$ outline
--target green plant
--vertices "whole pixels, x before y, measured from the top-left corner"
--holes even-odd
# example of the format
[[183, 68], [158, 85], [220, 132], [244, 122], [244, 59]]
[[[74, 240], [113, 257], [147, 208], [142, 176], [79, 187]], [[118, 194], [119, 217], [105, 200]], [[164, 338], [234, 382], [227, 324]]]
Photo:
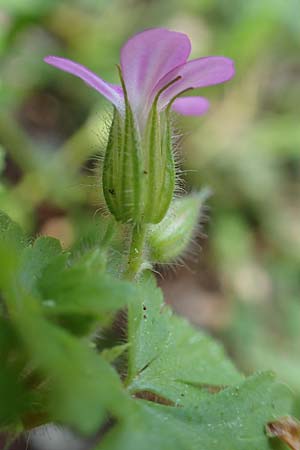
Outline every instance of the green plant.
[[[0, 353], [2, 364], [0, 370], [0, 427], [12, 436], [47, 422], [57, 422], [88, 436], [102, 429], [95, 449], [149, 449], [261, 450], [271, 448], [270, 435], [275, 435], [275, 423], [290, 424], [291, 420], [281, 419], [291, 413], [292, 401], [290, 390], [268, 371], [245, 378], [229, 360], [220, 345], [176, 315], [164, 304], [162, 295], [151, 272], [155, 263], [169, 263], [181, 257], [196, 229], [205, 193], [191, 194], [183, 198], [174, 199], [176, 168], [173, 158], [170, 108], [178, 100], [176, 110], [201, 113], [208, 105], [195, 97], [179, 100], [178, 95], [187, 90], [186, 82], [190, 84], [183, 61], [182, 68], [169, 69], [155, 85], [156, 91], [148, 88], [149, 97], [135, 100], [124, 67], [121, 76], [123, 91], [112, 85], [95, 84], [108, 94], [115, 106], [103, 168], [103, 189], [108, 211], [106, 217], [102, 219], [93, 241], [79, 245], [71, 252], [64, 252], [57, 240], [44, 236], [31, 241], [5, 213], [0, 214], [0, 260], [4, 262], [0, 275]], [[232, 63], [223, 58], [219, 60], [207, 58], [204, 85], [225, 81], [233, 75]], [[74, 63], [54, 57], [48, 57], [47, 62], [74, 72]], [[90, 84], [97, 82], [77, 65], [75, 69]], [[115, 320], [121, 321], [118, 330], [125, 328], [125, 333], [113, 333]], [[171, 48], [175, 33], [159, 30], [160, 35], [171, 37]], [[162, 100], [169, 91], [169, 99]]]

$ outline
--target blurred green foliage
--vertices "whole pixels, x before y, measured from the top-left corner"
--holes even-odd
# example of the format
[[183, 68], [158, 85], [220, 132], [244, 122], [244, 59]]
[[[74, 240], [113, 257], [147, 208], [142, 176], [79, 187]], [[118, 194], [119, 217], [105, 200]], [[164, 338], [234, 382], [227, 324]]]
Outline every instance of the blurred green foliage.
[[37, 238], [33, 243], [25, 237], [18, 225], [13, 222], [4, 214], [0, 212], [0, 257], [2, 265], [0, 275], [0, 356], [1, 360], [0, 377], [1, 404], [0, 409], [0, 426], [1, 432], [6, 429], [15, 434], [23, 429], [30, 429], [41, 424], [53, 421], [67, 423], [83, 433], [93, 433], [105, 419], [108, 410], [118, 418], [124, 402], [126, 407], [127, 399], [118, 376], [107, 362], [93, 350], [96, 346], [95, 342], [91, 343], [89, 337], [99, 329], [99, 325], [104, 326], [112, 322], [115, 312], [131, 301], [135, 293], [133, 286], [126, 282], [114, 279], [105, 273], [106, 254], [104, 245], [92, 251], [87, 250], [79, 257], [62, 251], [59, 241], [48, 237]]
[[300, 395], [300, 298], [300, 201], [300, 49], [299, 0], [170, 0], [166, 2], [155, 0], [0, 0], [0, 208], [6, 212], [30, 233], [48, 233], [60, 236], [67, 246], [79, 237], [89, 233], [95, 210], [102, 210], [103, 202], [99, 180], [91, 170], [95, 154], [100, 155], [104, 152], [110, 108], [104, 100], [78, 80], [43, 64], [42, 58], [49, 54], [64, 55], [85, 64], [111, 82], [117, 81], [116, 65], [121, 45], [131, 35], [145, 28], [163, 26], [185, 32], [192, 38], [193, 56], [222, 54], [236, 60], [237, 76], [227, 85], [202, 90], [200, 94], [208, 96], [212, 104], [210, 113], [206, 117], [177, 120], [179, 130], [185, 130], [182, 164], [188, 189], [210, 186], [214, 192], [211, 204], [208, 248], [204, 254], [216, 283], [216, 289], [229, 305], [231, 317], [220, 332], [241, 367], [250, 371], [259, 368], [273, 368]]

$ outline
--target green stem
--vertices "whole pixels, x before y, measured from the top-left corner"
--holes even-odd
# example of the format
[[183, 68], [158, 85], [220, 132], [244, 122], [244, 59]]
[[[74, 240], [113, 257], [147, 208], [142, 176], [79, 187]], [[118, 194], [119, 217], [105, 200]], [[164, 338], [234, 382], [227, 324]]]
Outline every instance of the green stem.
[[133, 226], [131, 239], [131, 243], [128, 257], [127, 266], [125, 273], [125, 278], [129, 280], [134, 280], [134, 279], [138, 273], [143, 261], [143, 253], [146, 231], [146, 225], [139, 225], [137, 224]]
[[[131, 243], [128, 257], [127, 268], [124, 275], [126, 279], [130, 280], [134, 280], [140, 269], [143, 262], [143, 252], [145, 241], [146, 229], [146, 225], [139, 225], [135, 224], [132, 229]], [[127, 319], [127, 341], [129, 344], [134, 342], [135, 340], [135, 321], [137, 314], [137, 306], [135, 302], [130, 302], [128, 306]], [[134, 370], [135, 366], [134, 361], [134, 349], [129, 345], [128, 352], [128, 371], [127, 378], [125, 384], [129, 385], [134, 375]]]

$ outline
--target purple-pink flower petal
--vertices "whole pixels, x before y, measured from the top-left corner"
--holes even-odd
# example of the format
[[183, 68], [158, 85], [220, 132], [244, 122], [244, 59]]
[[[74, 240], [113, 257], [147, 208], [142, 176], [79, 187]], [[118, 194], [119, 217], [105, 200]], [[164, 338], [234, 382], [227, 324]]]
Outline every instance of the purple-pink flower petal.
[[121, 87], [117, 85], [111, 84], [103, 80], [94, 73], [82, 65], [67, 59], [59, 57], [53, 56], [48, 56], [43, 60], [47, 63], [66, 72], [70, 73], [76, 76], [81, 79], [88, 85], [99, 92], [111, 102], [120, 110], [122, 111], [124, 107], [124, 101], [122, 89]]
[[192, 97], [180, 97], [175, 100], [172, 105], [172, 109], [178, 113], [183, 115], [190, 116], [200, 116], [204, 114], [208, 111], [210, 104], [206, 98], [198, 96]]
[[200, 88], [225, 82], [231, 79], [235, 73], [233, 61], [228, 58], [216, 56], [214, 56], [192, 60], [181, 66], [176, 68], [168, 73], [164, 78], [159, 81], [158, 88], [160, 89], [172, 80], [179, 76], [182, 78], [176, 82], [171, 86], [161, 95], [159, 104], [161, 109], [165, 107], [172, 98], [181, 92], [190, 88]]
[[137, 115], [140, 115], [145, 107], [145, 114], [150, 106], [150, 100], [158, 81], [174, 68], [183, 64], [186, 62], [191, 50], [191, 46], [189, 38], [184, 34], [167, 30], [167, 29], [158, 28], [156, 29], [149, 29], [134, 36], [128, 40], [121, 50], [121, 68], [127, 91], [130, 104]]
[[[231, 79], [235, 74], [233, 61], [225, 57], [219, 56], [205, 57], [186, 62], [191, 50], [190, 40], [187, 35], [161, 28], [145, 30], [126, 41], [121, 51], [121, 69], [128, 95], [129, 102], [135, 116], [139, 130], [143, 132], [149, 113], [156, 95], [161, 91], [158, 103], [159, 111], [163, 110], [173, 99], [183, 92], [192, 89], [204, 87], [225, 82]], [[64, 58], [53, 56], [45, 57], [45, 62], [62, 70], [70, 73], [80, 78], [88, 85], [99, 92], [117, 107], [120, 112], [124, 113], [125, 108], [123, 91], [121, 87], [107, 82], [82, 65]], [[202, 115], [208, 110], [209, 102], [201, 97], [177, 97], [172, 105], [172, 109], [183, 115]]]

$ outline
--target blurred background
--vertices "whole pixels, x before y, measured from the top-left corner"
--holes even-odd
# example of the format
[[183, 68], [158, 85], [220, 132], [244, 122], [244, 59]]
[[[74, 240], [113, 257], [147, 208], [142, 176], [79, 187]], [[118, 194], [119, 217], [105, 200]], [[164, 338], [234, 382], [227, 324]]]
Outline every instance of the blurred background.
[[[49, 54], [60, 55], [81, 62], [110, 82], [117, 82], [116, 64], [119, 60], [119, 50], [128, 37], [146, 28], [161, 26], [188, 33], [194, 46], [192, 56], [221, 55], [234, 58], [238, 74], [230, 83], [200, 90], [211, 102], [211, 111], [202, 118], [175, 118], [181, 136], [181, 159], [186, 192], [209, 186], [214, 193], [209, 200], [201, 235], [193, 245], [185, 264], [162, 270], [159, 282], [174, 309], [221, 340], [238, 366], [247, 373], [270, 368], [300, 396], [300, 78], [300, 0], [288, 0], [137, 0], [0, 0], [0, 207], [31, 234], [46, 234], [58, 237], [67, 249], [79, 238], [93, 232], [103, 204], [99, 180], [92, 174], [96, 156], [104, 153], [110, 106], [102, 97], [75, 78], [43, 63], [43, 57]], [[300, 413], [300, 400], [296, 408]]]

